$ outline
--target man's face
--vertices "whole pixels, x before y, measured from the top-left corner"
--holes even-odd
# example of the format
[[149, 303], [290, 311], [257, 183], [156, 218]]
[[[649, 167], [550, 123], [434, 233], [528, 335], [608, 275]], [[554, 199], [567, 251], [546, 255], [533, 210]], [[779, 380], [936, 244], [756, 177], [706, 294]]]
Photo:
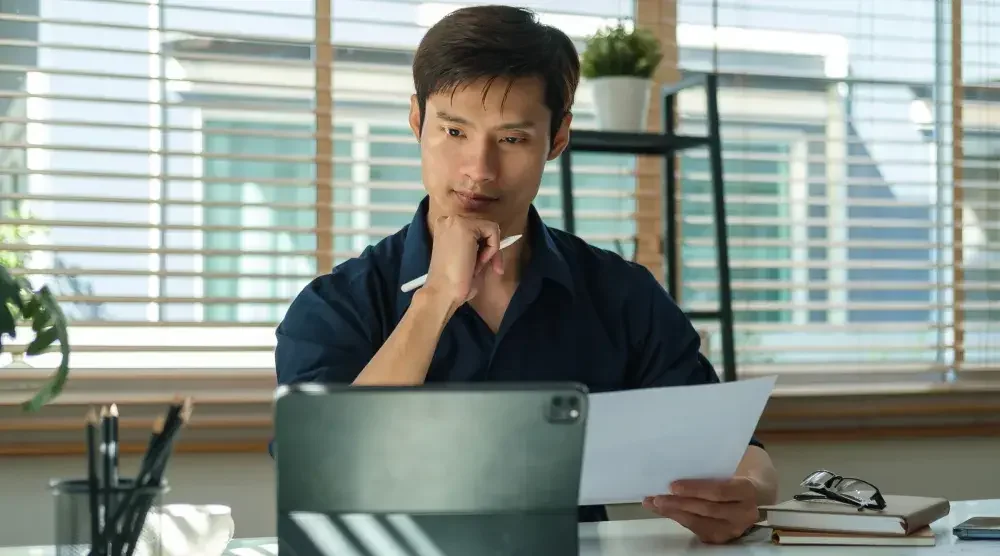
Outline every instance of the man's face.
[[544, 101], [544, 83], [537, 78], [521, 78], [512, 83], [508, 92], [508, 81], [498, 79], [491, 83], [484, 97], [486, 80], [461, 85], [455, 90], [432, 95], [427, 99], [423, 126], [420, 130], [420, 113], [415, 97], [411, 101], [410, 125], [420, 142], [423, 184], [430, 198], [431, 217], [459, 214], [491, 220], [499, 224], [504, 235], [522, 232], [528, 210], [538, 191], [545, 163], [561, 154], [568, 138], [569, 116], [565, 119], [553, 145], [550, 141], [551, 114]]

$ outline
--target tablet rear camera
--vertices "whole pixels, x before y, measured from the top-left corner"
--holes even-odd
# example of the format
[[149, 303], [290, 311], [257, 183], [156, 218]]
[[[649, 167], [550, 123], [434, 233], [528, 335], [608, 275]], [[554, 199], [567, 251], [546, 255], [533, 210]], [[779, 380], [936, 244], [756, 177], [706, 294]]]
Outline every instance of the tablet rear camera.
[[553, 396], [547, 412], [547, 418], [550, 422], [557, 423], [572, 423], [579, 420], [581, 413], [579, 408], [580, 404], [579, 400], [575, 397], [571, 396]]

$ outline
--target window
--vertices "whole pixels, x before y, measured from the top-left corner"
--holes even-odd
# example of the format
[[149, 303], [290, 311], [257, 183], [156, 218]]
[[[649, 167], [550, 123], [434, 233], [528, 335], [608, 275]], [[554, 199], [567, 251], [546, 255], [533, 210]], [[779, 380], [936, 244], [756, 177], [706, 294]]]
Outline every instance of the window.
[[[997, 355], [997, 346], [1000, 339], [1000, 303], [1000, 254], [996, 251], [1000, 242], [1000, 193], [996, 190], [1000, 180], [1000, 130], [981, 129], [965, 136], [966, 156], [963, 171], [964, 184], [963, 197], [967, 208], [962, 215], [964, 225], [962, 259], [964, 267], [962, 275], [963, 319], [966, 323], [964, 335], [964, 358], [969, 369], [982, 371], [994, 366]], [[973, 121], [980, 115], [972, 111]]]
[[[20, 147], [3, 152], [36, 157], [29, 173], [2, 165], [5, 188], [25, 175], [24, 194], [43, 233], [37, 250], [21, 244], [18, 249], [38, 255], [27, 272], [36, 283], [55, 284], [73, 324], [75, 371], [114, 369], [191, 369], [216, 372], [270, 368], [275, 328], [289, 302], [308, 281], [408, 223], [423, 193], [417, 147], [407, 124], [408, 97], [413, 87], [408, 67], [423, 28], [447, 12], [428, 4], [418, 7], [406, 37], [384, 21], [374, 34], [350, 14], [364, 2], [337, 2], [332, 99], [317, 94], [313, 1], [291, 0], [266, 8], [224, 2], [38, 1], [38, 25], [24, 12], [0, 19], [5, 37], [36, 40], [24, 53], [19, 96], [12, 97], [25, 112], [6, 114], [5, 131], [18, 121], [31, 139], [4, 140]], [[592, 155], [578, 157], [577, 205], [581, 236], [631, 257], [634, 234], [634, 159]], [[562, 223], [557, 161], [548, 166], [537, 202], [542, 217], [557, 227]], [[588, 103], [577, 106], [582, 126], [594, 121]], [[591, 20], [588, 29], [629, 12], [614, 12]], [[329, 157], [330, 176], [321, 176], [319, 156]], [[327, 125], [332, 139], [327, 151], [319, 134]], [[35, 39], [61, 36], [55, 49]], [[53, 361], [47, 354], [33, 360], [43, 367]], [[578, 39], [587, 31], [570, 29]], [[33, 56], [45, 46], [47, 57]]]
[[[21, 203], [18, 195], [24, 194], [23, 177], [27, 169], [24, 157], [24, 150], [18, 149], [5, 149], [0, 155], [0, 168], [4, 173], [0, 175], [0, 215], [11, 215], [19, 212]], [[23, 126], [15, 124], [0, 126], [4, 142], [16, 144], [23, 143], [24, 137]]]
[[[636, 210], [635, 199], [637, 164], [634, 156], [582, 152], [573, 154], [573, 172], [574, 216], [576, 220], [576, 234], [596, 246], [616, 252], [630, 260], [634, 255], [634, 243], [632, 239], [637, 231], [634, 216]], [[562, 227], [559, 163], [558, 159], [546, 168], [535, 205], [551, 226]], [[590, 123], [579, 117], [584, 125]]]
[[[795, 224], [790, 214], [797, 201], [791, 193], [793, 189], [805, 190], [804, 180], [793, 183], [791, 169], [794, 164], [805, 164], [804, 160], [792, 161], [790, 144], [794, 141], [763, 136], [756, 142], [747, 135], [736, 133], [741, 140], [724, 141], [724, 190], [727, 201], [731, 204], [729, 233], [730, 255], [733, 260], [732, 279], [736, 284], [733, 297], [736, 322], [793, 322], [791, 309], [760, 310], [761, 303], [787, 307], [796, 286], [792, 284], [791, 271], [783, 262], [792, 260], [791, 240]], [[684, 193], [682, 208], [685, 216], [681, 230], [683, 245], [682, 283], [686, 286], [682, 297], [696, 310], [714, 310], [718, 305], [718, 285], [711, 180], [707, 156], [686, 155], [680, 160], [681, 182]], [[731, 203], [732, 199], [741, 199], [741, 203]], [[797, 287], [804, 290], [805, 284], [799, 283]]]
[[[308, 138], [311, 126], [241, 121], [209, 121], [205, 122], [203, 173], [204, 189], [203, 218], [206, 228], [204, 235], [205, 257], [204, 297], [208, 299], [259, 299], [255, 302], [225, 302], [206, 305], [204, 315], [206, 321], [229, 322], [277, 322], [288, 302], [301, 288], [303, 278], [315, 275], [316, 234], [315, 190], [309, 183], [313, 178], [313, 167], [308, 161], [314, 150], [313, 141]], [[348, 157], [351, 143], [346, 139], [334, 139], [334, 156]], [[297, 137], [229, 134], [240, 130], [293, 134]], [[335, 179], [350, 180], [350, 166], [335, 165]], [[348, 228], [347, 213], [335, 213], [334, 226]], [[346, 238], [338, 237], [337, 251], [351, 251]], [[349, 126], [335, 126], [334, 133], [340, 135], [352, 132]], [[227, 255], [213, 254], [220, 251], [230, 251]], [[216, 273], [227, 277], [210, 277]]]
[[[27, 263], [30, 255], [26, 252], [9, 250], [4, 247], [17, 243], [29, 241], [33, 230], [24, 222], [27, 215], [23, 210], [23, 196], [26, 192], [24, 186], [27, 169], [26, 149], [18, 148], [26, 143], [26, 126], [23, 120], [26, 104], [23, 99], [0, 98], [0, 145], [11, 145], [5, 148], [0, 147], [0, 262], [6, 266], [19, 266]], [[24, 73], [18, 72], [0, 72], [0, 92], [15, 93], [22, 89]], [[0, 56], [11, 52], [0, 45]], [[0, 4], [0, 14], [4, 7]]]
[[[963, 124], [968, 145], [973, 127], [992, 129], [979, 138], [978, 163], [967, 145], [962, 179], [951, 171], [949, 82], [936, 80], [949, 61], [937, 59], [934, 28], [942, 38], [955, 31], [946, 5], [942, 16], [933, 0], [909, 2], [904, 11], [896, 1], [820, 9], [785, 1], [757, 5], [734, 1], [681, 0], [678, 9], [681, 70], [692, 73], [718, 71], [722, 87], [720, 97], [738, 374], [745, 377], [778, 374], [783, 385], [951, 382], [965, 369], [997, 363], [987, 346], [995, 346], [1000, 337], [986, 333], [993, 303], [987, 280], [994, 264], [989, 239], [994, 218], [980, 184], [989, 179], [988, 136], [996, 137], [997, 96], [984, 94], [990, 87], [976, 88], [974, 111], [967, 100]], [[708, 186], [705, 158], [692, 155], [681, 159], [682, 193], [683, 304], [690, 309], [715, 309], [718, 298], [710, 199], [703, 194]], [[965, 24], [964, 44], [986, 44], [995, 19], [987, 8], [972, 2], [965, 10], [982, 18]], [[717, 50], [684, 46], [686, 33], [695, 41], [698, 25], [715, 25], [720, 37], [737, 32], [740, 40], [720, 40]], [[698, 92], [681, 101], [681, 121], [696, 134], [704, 131], [704, 108]], [[968, 53], [966, 74], [995, 79], [1000, 66], [980, 48]], [[893, 32], [894, 27], [919, 25], [927, 30], [921, 39]], [[721, 357], [720, 336], [708, 322], [713, 358]], [[964, 248], [957, 246], [956, 226], [964, 229]], [[978, 249], [970, 264], [971, 240]]]
[[[408, 223], [422, 191], [418, 148], [407, 126], [413, 50], [426, 28], [455, 5], [394, 0], [335, 0], [291, 0], [256, 2], [168, 0], [0, 0], [0, 231], [30, 224], [36, 236], [6, 242], [2, 251], [31, 259], [18, 273], [54, 288], [73, 323], [73, 366], [81, 388], [104, 388], [109, 375], [144, 393], [171, 391], [175, 375], [214, 385], [220, 400], [241, 389], [266, 389], [273, 379], [274, 329], [295, 293], [316, 276]], [[719, 79], [738, 376], [780, 375], [780, 388], [836, 387], [853, 391], [961, 381], [962, 376], [990, 377], [1000, 360], [999, 211], [1000, 105], [996, 14], [976, 2], [966, 2], [962, 99], [950, 99], [950, 61], [937, 59], [936, 39], [957, 29], [926, 0], [817, 8], [798, 1], [695, 0], [579, 3], [553, 0], [527, 2], [578, 40], [617, 18], [636, 20], [665, 38], [664, 81], [716, 71]], [[657, 269], [660, 207], [646, 164], [634, 157], [580, 153], [573, 156], [577, 231], [585, 240]], [[688, 310], [714, 309], [719, 301], [707, 152], [689, 151], [680, 158], [681, 305]], [[547, 165], [535, 205], [550, 226], [562, 226], [558, 159]], [[682, 93], [677, 112], [684, 132], [704, 134], [707, 112], [701, 90]], [[585, 81], [576, 98], [574, 125], [580, 129], [596, 125], [590, 89]], [[700, 321], [712, 360], [721, 366], [721, 343], [716, 322]], [[332, 17], [332, 36], [316, 38], [316, 18]], [[963, 120], [951, 126], [952, 100], [961, 104]], [[54, 360], [47, 353], [31, 362], [47, 370]], [[6, 216], [11, 208], [25, 209], [30, 218]], [[956, 130], [963, 149], [951, 149]]]

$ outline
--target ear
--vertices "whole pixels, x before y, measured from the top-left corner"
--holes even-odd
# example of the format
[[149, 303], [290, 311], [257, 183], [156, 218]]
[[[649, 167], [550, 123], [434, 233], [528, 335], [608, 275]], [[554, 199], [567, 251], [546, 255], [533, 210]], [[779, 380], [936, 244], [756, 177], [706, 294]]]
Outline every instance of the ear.
[[416, 94], [411, 95], [410, 103], [409, 124], [416, 139], [419, 141], [421, 136], [421, 130], [420, 111]]
[[570, 130], [572, 119], [572, 113], [568, 112], [564, 117], [557, 131], [548, 155], [547, 161], [551, 161], [559, 157], [568, 145], [570, 134]]

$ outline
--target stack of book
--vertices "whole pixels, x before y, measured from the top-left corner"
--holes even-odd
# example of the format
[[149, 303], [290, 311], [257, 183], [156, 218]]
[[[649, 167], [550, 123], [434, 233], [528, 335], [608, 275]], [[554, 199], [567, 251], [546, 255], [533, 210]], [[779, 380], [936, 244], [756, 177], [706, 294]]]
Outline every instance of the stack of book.
[[885, 495], [886, 506], [884, 510], [863, 509], [833, 501], [788, 501], [760, 508], [765, 514], [766, 523], [772, 530], [771, 540], [774, 544], [787, 545], [847, 545], [870, 546], [935, 546], [935, 537], [929, 525], [950, 513], [950, 502], [941, 498], [892, 495]]

